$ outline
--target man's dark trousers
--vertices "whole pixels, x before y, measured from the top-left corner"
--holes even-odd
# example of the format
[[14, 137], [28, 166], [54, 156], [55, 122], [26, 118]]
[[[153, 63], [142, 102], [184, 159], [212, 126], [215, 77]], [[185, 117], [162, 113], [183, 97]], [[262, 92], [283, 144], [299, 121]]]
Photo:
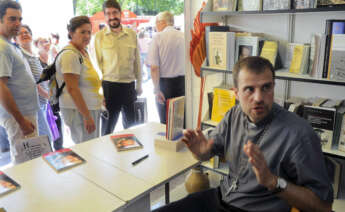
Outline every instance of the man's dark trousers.
[[[170, 98], [178, 97], [180, 96], [184, 96], [185, 94], [185, 77], [183, 76], [177, 76], [179, 77], [171, 78], [160, 78], [159, 85], [160, 85], [160, 89], [164, 95], [166, 100]], [[157, 103], [158, 113], [159, 113], [160, 121], [161, 123], [166, 124], [166, 103], [162, 104]]]
[[125, 129], [129, 128], [131, 126], [135, 123], [135, 116], [134, 103], [136, 100], [137, 96], [135, 88], [135, 82], [127, 83], [119, 83], [115, 82], [103, 81], [102, 84], [106, 106], [109, 114], [108, 118], [102, 117], [102, 135], [113, 133], [115, 127], [121, 110], [122, 114], [122, 122]]

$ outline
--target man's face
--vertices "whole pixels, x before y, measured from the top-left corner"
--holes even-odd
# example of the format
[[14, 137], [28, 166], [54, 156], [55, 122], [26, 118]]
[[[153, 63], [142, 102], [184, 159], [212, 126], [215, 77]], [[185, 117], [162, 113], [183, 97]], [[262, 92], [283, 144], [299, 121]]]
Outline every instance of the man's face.
[[256, 123], [260, 121], [266, 117], [269, 113], [271, 111], [274, 97], [274, 82], [272, 76], [272, 72], [267, 68], [263, 73], [257, 74], [249, 71], [243, 68], [239, 73], [238, 78], [238, 88], [234, 89], [237, 100], [239, 100], [241, 107], [243, 111], [249, 118], [252, 122]]
[[121, 26], [120, 24], [121, 22], [121, 12], [116, 8], [105, 8], [105, 9], [104, 13], [105, 17], [107, 23], [110, 28], [115, 29]]
[[5, 15], [3, 17], [0, 21], [0, 31], [3, 36], [8, 39], [10, 39], [14, 37], [19, 33], [21, 25], [22, 17], [22, 13], [20, 10], [11, 8], [7, 8], [6, 11]]
[[155, 22], [157, 32], [161, 32], [164, 28], [164, 21], [160, 20], [156, 20], [156, 24]]

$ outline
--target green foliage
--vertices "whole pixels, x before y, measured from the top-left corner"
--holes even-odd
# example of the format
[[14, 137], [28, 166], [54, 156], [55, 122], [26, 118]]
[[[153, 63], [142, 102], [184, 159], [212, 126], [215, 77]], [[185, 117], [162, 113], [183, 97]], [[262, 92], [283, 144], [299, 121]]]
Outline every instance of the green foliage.
[[[127, 9], [132, 11], [138, 15], [155, 15], [159, 12], [168, 10], [176, 15], [182, 14], [184, 10], [184, 0], [118, 0], [122, 8], [123, 9]], [[86, 15], [90, 16], [97, 12], [102, 10], [102, 6], [105, 0], [77, 0], [76, 7], [76, 15]]]

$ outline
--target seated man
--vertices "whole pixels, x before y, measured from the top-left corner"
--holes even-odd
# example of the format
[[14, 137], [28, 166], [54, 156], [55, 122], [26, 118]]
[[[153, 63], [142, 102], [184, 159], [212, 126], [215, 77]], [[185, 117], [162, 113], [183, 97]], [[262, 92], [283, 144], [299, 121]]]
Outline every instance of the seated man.
[[333, 191], [326, 171], [323, 154], [321, 150], [320, 140], [311, 127], [305, 120], [292, 113], [285, 110], [273, 102], [274, 96], [275, 74], [272, 66], [268, 60], [258, 57], [248, 57], [238, 61], [233, 70], [234, 91], [240, 104], [229, 110], [218, 126], [205, 137], [200, 130], [187, 130], [184, 134], [183, 140], [196, 158], [200, 160], [207, 160], [216, 155], [224, 157], [229, 164], [229, 175], [222, 180], [220, 187], [192, 194], [183, 199], [156, 210], [160, 211], [226, 211], [289, 212], [293, 206], [303, 211], [330, 211], [333, 199]]

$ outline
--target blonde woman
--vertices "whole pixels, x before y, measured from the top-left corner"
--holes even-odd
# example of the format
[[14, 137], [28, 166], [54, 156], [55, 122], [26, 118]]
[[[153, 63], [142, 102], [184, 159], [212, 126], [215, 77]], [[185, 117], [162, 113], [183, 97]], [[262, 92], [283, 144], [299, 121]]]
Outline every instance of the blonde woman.
[[90, 41], [91, 35], [91, 24], [89, 18], [86, 16], [78, 16], [71, 19], [67, 27], [68, 29], [68, 37], [70, 40], [70, 44], [63, 48], [66, 49], [58, 56], [56, 65], [57, 71], [57, 79], [59, 86], [62, 86], [65, 81], [65, 86], [59, 100], [61, 110], [64, 123], [70, 128], [72, 138], [75, 143], [80, 143], [99, 136], [100, 111], [103, 98], [99, 93], [101, 82], [97, 73], [91, 63], [89, 55], [86, 48]]

